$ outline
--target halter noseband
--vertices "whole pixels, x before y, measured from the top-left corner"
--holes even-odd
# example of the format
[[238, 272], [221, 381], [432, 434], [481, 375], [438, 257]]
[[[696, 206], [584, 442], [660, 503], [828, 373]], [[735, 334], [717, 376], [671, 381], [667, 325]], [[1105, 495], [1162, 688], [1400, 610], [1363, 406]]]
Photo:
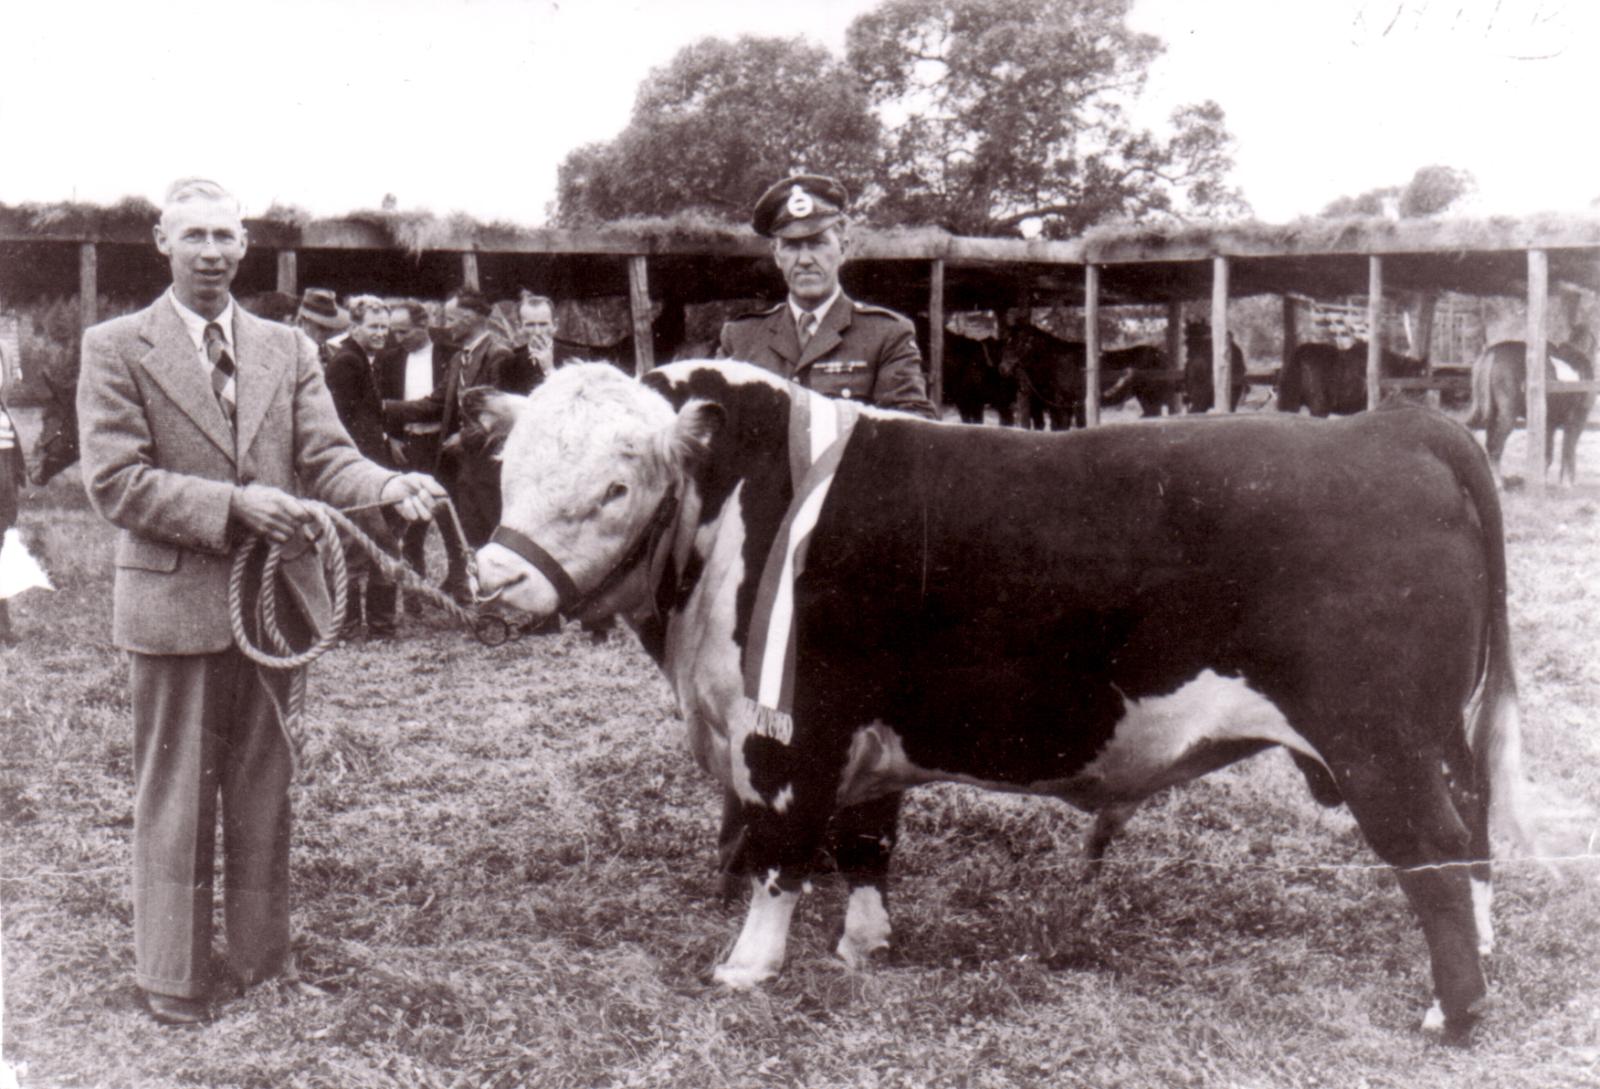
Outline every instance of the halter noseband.
[[495, 527], [490, 541], [510, 550], [536, 568], [551, 584], [558, 594], [557, 613], [573, 619], [592, 603], [617, 586], [633, 568], [652, 554], [676, 518], [678, 503], [675, 486], [669, 488], [658, 505], [654, 514], [632, 546], [599, 583], [587, 592], [580, 591], [573, 579], [552, 555], [528, 536], [504, 524]]

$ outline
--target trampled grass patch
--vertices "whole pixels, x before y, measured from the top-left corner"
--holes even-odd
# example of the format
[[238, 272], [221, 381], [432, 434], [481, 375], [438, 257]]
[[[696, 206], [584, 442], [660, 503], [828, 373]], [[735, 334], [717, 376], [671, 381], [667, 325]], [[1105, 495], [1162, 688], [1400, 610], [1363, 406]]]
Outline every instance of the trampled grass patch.
[[[627, 635], [593, 641], [575, 630], [486, 650], [431, 615], [405, 621], [403, 640], [341, 647], [314, 666], [293, 843], [296, 977], [256, 987], [201, 1030], [157, 1030], [135, 1005], [127, 879], [132, 773], [124, 666], [109, 644], [110, 532], [87, 511], [72, 477], [28, 498], [23, 522], [61, 588], [16, 603], [23, 646], [0, 650], [0, 796], [6, 1059], [24, 1065], [24, 1087], [693, 1087], [1352, 1087], [1546, 1087], [1600, 1085], [1600, 866], [1504, 864], [1498, 873], [1492, 1010], [1470, 1051], [1443, 1049], [1415, 1031], [1429, 991], [1424, 940], [1391, 875], [1380, 869], [1345, 811], [1317, 808], [1288, 758], [1271, 753], [1150, 801], [1092, 878], [1080, 857], [1087, 819], [1055, 803], [940, 785], [911, 794], [891, 893], [895, 946], [870, 972], [850, 973], [832, 955], [845, 899], [838, 881], [821, 880], [796, 913], [786, 974], [755, 993], [728, 993], [710, 983], [709, 969], [737, 932], [744, 906], [718, 901], [714, 869], [718, 792], [689, 760], [669, 688]], [[1533, 802], [1549, 854], [1582, 854], [1600, 833], [1600, 662], [1600, 512], [1591, 498], [1507, 495], [1514, 628]]]

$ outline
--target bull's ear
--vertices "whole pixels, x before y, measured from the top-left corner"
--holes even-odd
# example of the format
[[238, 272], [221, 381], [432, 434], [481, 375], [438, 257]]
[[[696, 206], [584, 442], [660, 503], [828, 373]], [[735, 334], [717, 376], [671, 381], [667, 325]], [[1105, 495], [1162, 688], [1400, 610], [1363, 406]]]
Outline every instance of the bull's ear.
[[726, 422], [726, 411], [722, 405], [714, 402], [691, 398], [679, 412], [671, 433], [671, 450], [676, 459], [686, 461], [697, 459], [708, 453], [711, 441]]
[[467, 418], [475, 428], [485, 436], [488, 442], [496, 444], [503, 442], [526, 401], [526, 397], [503, 392], [493, 387], [479, 386], [462, 391], [461, 404]]

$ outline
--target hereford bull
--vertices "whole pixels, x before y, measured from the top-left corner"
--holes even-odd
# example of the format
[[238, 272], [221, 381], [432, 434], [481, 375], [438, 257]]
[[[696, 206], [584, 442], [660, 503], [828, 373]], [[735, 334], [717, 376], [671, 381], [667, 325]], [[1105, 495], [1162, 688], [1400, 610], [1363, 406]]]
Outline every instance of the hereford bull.
[[738, 800], [741, 829], [729, 860], [752, 889], [744, 930], [714, 976], [729, 987], [752, 987], [780, 970], [794, 906], [833, 816], [854, 825], [839, 863], [852, 885], [838, 953], [853, 965], [890, 940], [882, 892], [900, 790], [937, 779], [1053, 796], [1099, 815], [1092, 838], [1100, 846], [1145, 797], [1278, 744], [1292, 752], [1320, 802], [1348, 805], [1374, 852], [1394, 869], [1428, 939], [1435, 1001], [1423, 1024], [1464, 1039], [1486, 992], [1479, 956], [1489, 948], [1490, 805], [1511, 824], [1518, 746], [1500, 506], [1484, 455], [1464, 428], [1426, 409], [1402, 407], [1335, 422], [1280, 416], [1190, 418], [1056, 435], [941, 424], [825, 399], [742, 363], [670, 364], [635, 382], [609, 367], [570, 365], [524, 400], [491, 391], [469, 403], [503, 439], [504, 522], [479, 556], [482, 594], [539, 618], [624, 616], [674, 686], [696, 759]]

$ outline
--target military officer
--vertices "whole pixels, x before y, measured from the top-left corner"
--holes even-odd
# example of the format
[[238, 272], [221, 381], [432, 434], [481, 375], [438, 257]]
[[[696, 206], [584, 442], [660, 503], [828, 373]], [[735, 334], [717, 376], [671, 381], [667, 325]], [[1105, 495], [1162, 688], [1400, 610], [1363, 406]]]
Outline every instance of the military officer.
[[826, 176], [802, 174], [788, 177], [769, 188], [755, 204], [751, 224], [759, 234], [772, 239], [772, 254], [788, 286], [788, 299], [775, 307], [731, 319], [722, 328], [718, 356], [753, 363], [823, 394], [911, 412], [935, 420], [939, 415], [929, 400], [912, 322], [894, 311], [853, 300], [842, 292], [838, 275], [849, 254], [847, 195], [840, 183]]

